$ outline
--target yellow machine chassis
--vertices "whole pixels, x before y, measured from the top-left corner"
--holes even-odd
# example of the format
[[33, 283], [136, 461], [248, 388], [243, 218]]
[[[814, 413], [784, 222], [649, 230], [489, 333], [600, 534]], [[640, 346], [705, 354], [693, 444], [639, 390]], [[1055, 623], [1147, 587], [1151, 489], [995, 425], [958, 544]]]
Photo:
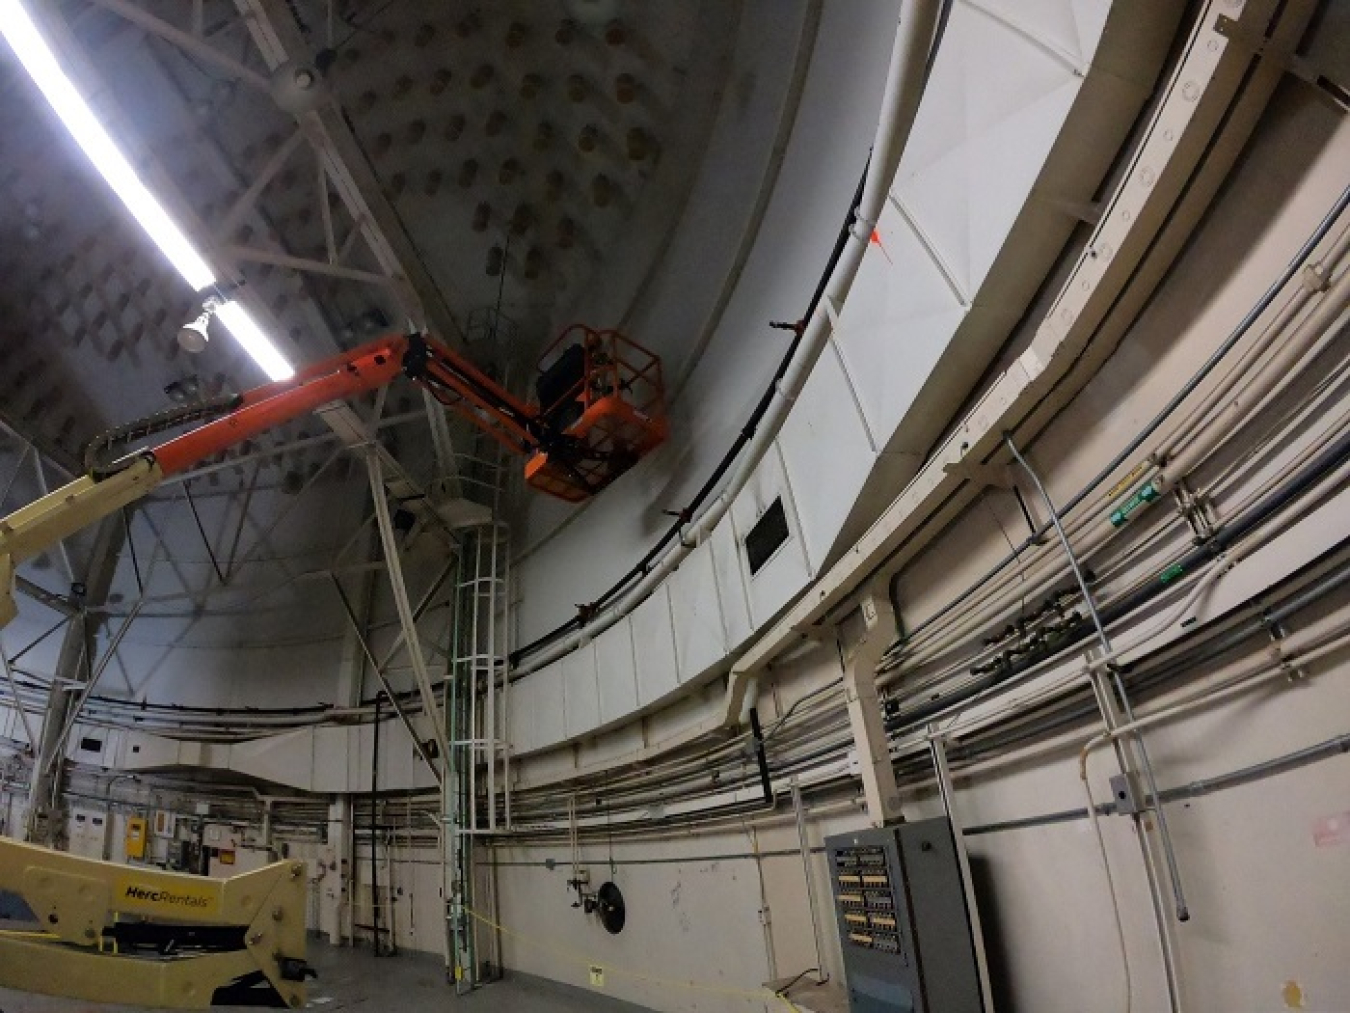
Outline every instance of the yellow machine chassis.
[[[298, 1009], [306, 1001], [303, 981], [292, 980], [298, 967], [303, 969], [306, 951], [306, 882], [303, 862], [283, 862], [227, 879], [215, 879], [94, 860], [0, 839], [0, 887], [21, 895], [39, 920], [42, 932], [0, 932], [0, 984], [33, 992], [97, 1001], [197, 1010], [211, 1006], [215, 992], [254, 972], [261, 972], [287, 1006]], [[115, 923], [129, 921], [197, 927], [243, 927], [243, 949], [164, 957], [118, 954], [108, 932]]]

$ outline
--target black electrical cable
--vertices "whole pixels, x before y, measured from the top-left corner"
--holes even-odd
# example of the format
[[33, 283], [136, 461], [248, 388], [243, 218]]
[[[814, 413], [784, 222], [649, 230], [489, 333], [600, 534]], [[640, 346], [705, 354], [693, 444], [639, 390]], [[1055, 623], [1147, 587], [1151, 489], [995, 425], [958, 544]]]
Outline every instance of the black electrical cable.
[[[774, 989], [774, 993], [780, 997], [785, 996], [792, 987], [799, 981], [807, 975], [812, 973], [819, 974], [819, 967], [813, 967], [805, 970], [796, 975], [783, 984]], [[824, 984], [824, 982], [815, 982], [816, 985]]]
[[[828, 261], [809, 302], [805, 315], [791, 328], [793, 336], [773, 375], [747, 421], [707, 479], [686, 506], [675, 512], [678, 518], [640, 560], [632, 568], [587, 607], [587, 616], [598, 613], [633, 583], [646, 575], [657, 558], [682, 532], [686, 525], [717, 487], [745, 446], [754, 436], [760, 423], [771, 405], [779, 382], [786, 374], [800, 344], [806, 323], [814, 314], [830, 277], [843, 253], [855, 222], [867, 175], [865, 166]], [[509, 662], [515, 667], [525, 658], [563, 637], [582, 628], [586, 623], [580, 614], [511, 653]]]
[[[1323, 451], [1290, 482], [1269, 494], [1247, 513], [1215, 531], [1211, 538], [1187, 552], [1164, 571], [1174, 575], [1168, 581], [1150, 580], [1101, 609], [1102, 622], [1107, 625], [1132, 612], [1166, 590], [1170, 580], [1215, 557], [1288, 506], [1350, 458], [1350, 430]], [[1066, 651], [1091, 636], [1096, 629], [1091, 622], [1083, 619], [1058, 640], [995, 672], [973, 681], [954, 693], [933, 699], [921, 706], [887, 718], [885, 725], [888, 732], [918, 725], [957, 704], [968, 701], [1012, 677]]]
[[[793, 337], [773, 376], [744, 426], [710, 475], [686, 506], [674, 512], [678, 519], [658, 540], [639, 562], [583, 611], [576, 616], [511, 653], [509, 659], [512, 666], [564, 636], [581, 629], [588, 619], [601, 611], [636, 580], [646, 576], [658, 555], [680, 535], [683, 529], [717, 487], [741, 451], [752, 438], [772, 403], [778, 384], [786, 374], [799, 346], [808, 321], [812, 319], [852, 233], [866, 183], [871, 157], [870, 151], [851, 203], [824, 269], [803, 315], [796, 324], [788, 325]], [[930, 45], [920, 88], [921, 93], [925, 90], [950, 17], [953, 0], [944, 0]]]
[[773, 805], [775, 801], [765, 749], [764, 740], [757, 709], [751, 707], [749, 715], [753, 739], [755, 743], [755, 751], [764, 802], [769, 805]]
[[[1061, 516], [1066, 515], [1080, 505], [1141, 447], [1221, 362], [1272, 304], [1279, 293], [1302, 268], [1308, 256], [1325, 237], [1350, 203], [1350, 185], [1344, 190], [1282, 272], [1224, 340], [1165, 406], [1076, 494], [1061, 507]], [[1021, 544], [939, 610], [909, 630], [887, 650], [892, 651], [956, 610], [991, 579], [1017, 560], [1019, 552], [1037, 544], [1052, 528], [1047, 521], [1031, 533]]]

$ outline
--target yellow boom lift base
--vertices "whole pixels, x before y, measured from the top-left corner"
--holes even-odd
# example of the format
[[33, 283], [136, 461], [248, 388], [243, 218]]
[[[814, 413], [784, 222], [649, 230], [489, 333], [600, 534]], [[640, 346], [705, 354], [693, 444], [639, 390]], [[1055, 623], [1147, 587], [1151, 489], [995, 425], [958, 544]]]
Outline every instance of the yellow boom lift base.
[[306, 962], [306, 881], [303, 862], [285, 861], [227, 879], [215, 879], [89, 859], [0, 839], [0, 886], [22, 896], [39, 921], [39, 931], [0, 931], [0, 984], [28, 991], [93, 1001], [182, 1009], [239, 1004], [300, 1008], [305, 1004], [305, 979], [314, 974]]

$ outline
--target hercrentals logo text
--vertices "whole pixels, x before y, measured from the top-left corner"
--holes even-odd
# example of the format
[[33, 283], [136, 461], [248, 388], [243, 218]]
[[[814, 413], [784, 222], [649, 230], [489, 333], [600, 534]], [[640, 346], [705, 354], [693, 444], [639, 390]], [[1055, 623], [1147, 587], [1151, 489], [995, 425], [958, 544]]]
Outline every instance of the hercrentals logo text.
[[211, 900], [208, 896], [180, 893], [164, 889], [156, 889], [129, 883], [125, 889], [124, 898], [138, 901], [190, 908], [204, 908], [209, 906]]

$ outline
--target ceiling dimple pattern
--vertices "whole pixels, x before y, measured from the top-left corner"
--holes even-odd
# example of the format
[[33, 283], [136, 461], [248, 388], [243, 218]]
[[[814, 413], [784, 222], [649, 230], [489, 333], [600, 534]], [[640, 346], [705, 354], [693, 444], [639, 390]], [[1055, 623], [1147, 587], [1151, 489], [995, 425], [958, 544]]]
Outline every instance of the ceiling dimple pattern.
[[[163, 402], [157, 387], [171, 381], [174, 368], [174, 331], [191, 298], [136, 227], [113, 202], [101, 180], [71, 154], [57, 153], [70, 145], [27, 98], [25, 81], [10, 85], [22, 100], [6, 102], [0, 114], [0, 158], [5, 168], [0, 180], [0, 227], [5, 238], [0, 251], [0, 270], [7, 281], [0, 293], [6, 357], [0, 394], [11, 422], [55, 444], [67, 459], [75, 459], [90, 436], [122, 411], [151, 411]], [[124, 385], [109, 383], [109, 377], [125, 371], [148, 377], [150, 381]]]
[[[689, 123], [710, 124], [718, 99], [699, 32], [735, 23], [735, 4], [396, 3], [373, 8], [337, 3], [334, 36], [327, 37], [325, 3], [290, 4], [315, 54], [332, 45], [329, 86], [422, 263], [463, 327], [502, 292], [522, 337], [521, 356], [540, 346], [555, 315], [605, 278], [606, 257], [641, 204], [669, 208], [664, 227], [673, 227], [702, 152], [686, 141], [705, 136]], [[165, 386], [185, 382], [204, 395], [251, 386], [262, 378], [234, 342], [217, 338], [200, 357], [181, 353], [173, 334], [192, 313], [194, 297], [130, 220], [5, 54], [9, 101], [0, 115], [6, 171], [0, 181], [0, 220], [9, 238], [0, 257], [11, 281], [3, 296], [11, 368], [0, 385], [9, 418], [74, 459], [96, 431], [165, 407]], [[68, 14], [72, 29], [135, 135], [129, 150], [148, 154], [184, 203], [176, 210], [215, 242], [246, 284], [267, 328], [290, 337], [304, 358], [329, 354], [332, 337], [349, 346], [403, 322], [402, 306], [347, 205], [321, 171], [318, 157], [274, 99], [100, 7], [75, 5]], [[266, 75], [247, 24], [229, 0], [204, 3], [204, 42]], [[297, 272], [267, 258], [333, 260], [364, 279]], [[146, 0], [143, 11], [186, 28], [189, 12], [175, 0]], [[691, 100], [690, 75], [701, 75], [704, 99]], [[256, 185], [256, 200], [237, 214], [231, 210]]]
[[[736, 0], [672, 3], [607, 0], [333, 3], [334, 34], [328, 35], [326, 1], [289, 0], [270, 13], [291, 58], [324, 64], [335, 103], [297, 116], [263, 57], [260, 40], [233, 0], [204, 0], [198, 42], [244, 67], [242, 76], [127, 19], [148, 16], [177, 31], [193, 31], [193, 6], [177, 0], [137, 0], [120, 14], [90, 0], [71, 0], [50, 12], [72, 54], [70, 73], [95, 100], [110, 132], [226, 285], [242, 279], [246, 304], [298, 365], [384, 333], [416, 314], [439, 330], [466, 332], [470, 356], [484, 368], [516, 376], [573, 306], [630, 304], [680, 219], [723, 95], [741, 8]], [[117, 200], [6, 50], [0, 52], [0, 262], [0, 331], [8, 366], [0, 375], [0, 415], [77, 472], [84, 447], [98, 432], [193, 398], [256, 386], [263, 374], [218, 323], [204, 352], [189, 356], [174, 338], [200, 302]], [[322, 567], [358, 526], [368, 494], [364, 469], [323, 421], [306, 417], [204, 460], [188, 480], [160, 488], [135, 518], [134, 539], [159, 580], [174, 584], [155, 621], [193, 620], [209, 602], [258, 609], [261, 641], [281, 631], [312, 632], [286, 595], [296, 567]], [[351, 405], [415, 485], [440, 476], [415, 388], [401, 384], [384, 399], [358, 398]], [[236, 550], [239, 539], [292, 544], [291, 520], [316, 539], [308, 556]], [[501, 292], [509, 319], [493, 349], [477, 339]], [[183, 643], [234, 643], [223, 617], [219, 629], [183, 627]], [[146, 592], [123, 572], [115, 593], [127, 601]], [[51, 556], [30, 567], [51, 584]], [[454, 449], [471, 454], [473, 441], [454, 431]], [[342, 625], [336, 612], [321, 623], [325, 637]]]
[[340, 44], [329, 79], [384, 190], [438, 284], [451, 294], [457, 316], [495, 301], [500, 271], [507, 271], [506, 299], [516, 313], [546, 312], [589, 283], [664, 158], [681, 158], [692, 174], [696, 152], [667, 152], [664, 142], [673, 115], [706, 115], [707, 110], [679, 110], [697, 25], [697, 5], [644, 4], [640, 26], [612, 20], [593, 25], [567, 19], [564, 5], [517, 2], [477, 6], [396, 4]]

